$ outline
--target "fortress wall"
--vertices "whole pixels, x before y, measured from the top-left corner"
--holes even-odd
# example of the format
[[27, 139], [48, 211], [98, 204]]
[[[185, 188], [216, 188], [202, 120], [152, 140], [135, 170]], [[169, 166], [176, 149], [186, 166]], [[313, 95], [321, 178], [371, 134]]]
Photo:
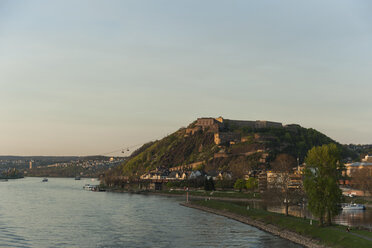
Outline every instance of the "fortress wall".
[[230, 124], [231, 123], [233, 125], [235, 125], [241, 127], [248, 127], [253, 128], [255, 127], [255, 123], [257, 122], [253, 121], [249, 121], [235, 120], [228, 120]]
[[224, 123], [227, 122], [230, 124], [235, 125], [239, 127], [260, 128], [281, 128], [283, 127], [282, 123], [278, 122], [264, 121], [259, 120], [255, 121], [235, 120], [223, 119], [222, 117], [214, 118], [209, 117], [207, 118], [198, 118], [196, 124], [196, 126], [202, 127], [203, 131], [204, 130], [208, 128], [213, 132], [218, 132], [218, 129], [224, 126]]
[[259, 120], [255, 122], [255, 128], [281, 128], [283, 127], [282, 123], [277, 122], [263, 121], [259, 121]]

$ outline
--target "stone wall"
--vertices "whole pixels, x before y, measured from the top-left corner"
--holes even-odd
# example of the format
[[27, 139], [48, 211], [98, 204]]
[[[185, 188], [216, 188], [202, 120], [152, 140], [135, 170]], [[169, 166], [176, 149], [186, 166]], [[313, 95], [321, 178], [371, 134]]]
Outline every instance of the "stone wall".
[[262, 121], [258, 120], [256, 121], [234, 120], [224, 119], [221, 117], [216, 118], [209, 117], [205, 118], [198, 118], [196, 124], [196, 126], [202, 127], [203, 131], [207, 129], [210, 131], [214, 132], [218, 132], [219, 130], [220, 129], [224, 127], [225, 123], [229, 123], [231, 125], [239, 127], [258, 128], [281, 128], [283, 127], [282, 123], [276, 122], [266, 121]]
[[215, 119], [216, 118], [198, 118], [196, 123], [195, 125], [202, 128], [203, 131], [207, 130], [209, 132], [218, 132], [220, 128], [223, 124]]
[[241, 135], [236, 133], [228, 132], [218, 132], [214, 134], [214, 141], [216, 145], [232, 142], [239, 142], [241, 138]]

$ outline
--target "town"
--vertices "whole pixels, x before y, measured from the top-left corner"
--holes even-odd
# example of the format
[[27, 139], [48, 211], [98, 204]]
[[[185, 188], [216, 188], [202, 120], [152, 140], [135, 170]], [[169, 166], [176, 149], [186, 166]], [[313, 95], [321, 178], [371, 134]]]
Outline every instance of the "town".
[[47, 177], [51, 176], [70, 177], [80, 176], [91, 177], [97, 177], [109, 168], [117, 166], [125, 161], [127, 157], [111, 157], [99, 156], [77, 157], [70, 157], [66, 156], [58, 157], [43, 157], [39, 156], [29, 157], [12, 157], [8, 156], [0, 160], [0, 174], [2, 177], [7, 178], [14, 174], [19, 175], [19, 177], [28, 176], [40, 176]]
[[[131, 178], [140, 183], [139, 190], [157, 190], [187, 187], [203, 188], [207, 180], [213, 180], [216, 189], [228, 188], [246, 189], [246, 182], [255, 182], [250, 189], [263, 193], [269, 189], [286, 187], [291, 191], [299, 191], [303, 189], [303, 176], [306, 163], [303, 158], [295, 157], [283, 152], [289, 144], [283, 142], [277, 145], [276, 158], [272, 159], [273, 147], [269, 145], [277, 142], [277, 137], [273, 134], [282, 132], [286, 135], [291, 134], [296, 137], [302, 128], [296, 124], [284, 125], [278, 122], [264, 121], [253, 121], [231, 120], [219, 117], [217, 118], [199, 118], [188, 127], [177, 132], [186, 140], [196, 138], [197, 135], [212, 135], [215, 148], [213, 154], [205, 160], [184, 164], [175, 164], [171, 166], [159, 166], [135, 177], [129, 177], [121, 174], [118, 179], [114, 179], [107, 174], [105, 179], [108, 185], [112, 185], [121, 181], [121, 185], [131, 185], [127, 182]], [[350, 157], [344, 158], [343, 177], [338, 180], [344, 196], [370, 196], [372, 192], [372, 186], [369, 182], [372, 175], [372, 157], [367, 153], [361, 159], [357, 158], [354, 163]], [[221, 161], [228, 164], [232, 159], [236, 160], [243, 161], [240, 170], [234, 170], [233, 166], [225, 166], [213, 167], [214, 161]], [[363, 149], [367, 152], [370, 146], [366, 145], [362, 146], [352, 145], [354, 149]], [[245, 147], [250, 147], [234, 152], [235, 147]], [[254, 166], [249, 165], [250, 159], [254, 159]]]

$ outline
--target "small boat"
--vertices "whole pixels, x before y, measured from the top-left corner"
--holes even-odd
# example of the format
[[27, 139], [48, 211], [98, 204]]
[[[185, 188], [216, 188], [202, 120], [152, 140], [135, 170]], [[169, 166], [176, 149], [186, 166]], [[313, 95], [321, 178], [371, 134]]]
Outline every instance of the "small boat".
[[363, 204], [349, 203], [347, 204], [342, 204], [341, 206], [342, 210], [364, 210], [366, 209], [364, 205]]
[[75, 179], [76, 180], [81, 180], [80, 176], [76, 176]]
[[41, 181], [44, 182], [48, 182], [48, 180], [49, 179], [45, 178]]
[[0, 179], [0, 182], [7, 182], [9, 180], [7, 179]]
[[83, 187], [83, 189], [90, 191], [97, 191], [98, 189], [98, 185], [85, 184]]

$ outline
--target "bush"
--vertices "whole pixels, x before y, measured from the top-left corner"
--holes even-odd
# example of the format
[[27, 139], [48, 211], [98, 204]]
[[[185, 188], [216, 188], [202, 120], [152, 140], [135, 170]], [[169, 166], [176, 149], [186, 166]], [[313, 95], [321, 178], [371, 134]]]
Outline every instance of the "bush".
[[240, 193], [242, 190], [243, 189], [244, 189], [246, 184], [245, 180], [241, 179], [237, 179], [234, 185], [234, 189], [238, 189]]

